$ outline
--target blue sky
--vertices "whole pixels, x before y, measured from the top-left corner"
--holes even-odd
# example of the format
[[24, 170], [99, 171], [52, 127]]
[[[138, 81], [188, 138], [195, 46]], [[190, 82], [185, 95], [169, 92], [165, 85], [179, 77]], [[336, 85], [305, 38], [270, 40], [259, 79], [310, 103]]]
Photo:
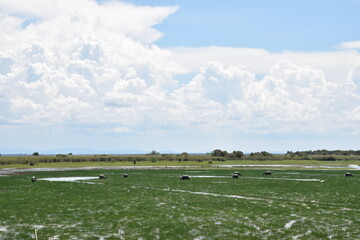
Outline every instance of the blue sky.
[[21, 0], [0, 1], [0, 153], [39, 152], [110, 152], [156, 151], [165, 152], [207, 152], [217, 148], [228, 150], [284, 152], [288, 150], [343, 149], [360, 149], [360, 35], [358, 30], [360, 0], [314, 0], [296, 1], [274, 0], [237, 1], [133, 0], [122, 1], [68, 0], [39, 0], [30, 4]]
[[221, 46], [263, 48], [269, 51], [293, 50], [308, 51], [322, 51], [331, 50], [341, 42], [358, 41], [360, 33], [354, 29], [359, 20], [358, 10], [360, 6], [360, 2], [355, 0], [314, 0], [294, 1], [278, 0], [266, 1], [262, 0], [246, 1], [237, 1], [233, 0], [221, 1], [143, 1], [133, 0], [128, 2], [141, 5], [160, 6], [178, 5], [180, 9], [175, 13], [167, 18], [164, 22], [155, 27], [163, 32], [164, 36], [157, 42], [160, 46], [167, 47], [185, 46], [190, 47], [200, 47], [212, 45]]

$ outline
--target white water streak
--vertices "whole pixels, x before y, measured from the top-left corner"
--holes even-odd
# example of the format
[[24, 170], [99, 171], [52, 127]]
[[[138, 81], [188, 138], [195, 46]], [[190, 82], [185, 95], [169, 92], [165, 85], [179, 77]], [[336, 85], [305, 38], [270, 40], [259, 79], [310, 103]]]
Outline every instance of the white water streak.
[[287, 229], [291, 228], [293, 224], [297, 222], [297, 220], [291, 220], [285, 224], [284, 228]]
[[229, 198], [244, 199], [250, 200], [263, 201], [272, 201], [271, 199], [257, 198], [253, 197], [249, 197], [237, 195], [232, 195], [220, 194], [204, 192], [197, 192], [185, 190], [169, 189], [159, 189], [159, 190], [175, 192], [189, 193], [192, 194], [203, 195], [219, 197], [225, 197]]
[[[42, 180], [54, 182], [59, 182], [57, 181], [66, 182], [75, 182], [83, 180], [90, 180], [99, 179], [99, 177], [56, 177], [52, 178], [42, 178], [37, 180]], [[82, 182], [85, 183], [91, 183], [89, 182]], [[95, 184], [93, 183], [92, 183], [90, 184]]]
[[[259, 179], [274, 180], [278, 180], [293, 181], [297, 181], [314, 182], [323, 182], [326, 180], [316, 179], [304, 179], [294, 178], [296, 179], [288, 178], [280, 178], [262, 177], [242, 177], [241, 175], [241, 178], [247, 179], [245, 178], [252, 179]], [[204, 175], [198, 175], [194, 176], [190, 175], [191, 178], [229, 178], [229, 179], [233, 177], [231, 176], [220, 176], [212, 175], [214, 176]]]
[[278, 180], [293, 181], [297, 181], [314, 182], [325, 182], [325, 180], [317, 179], [299, 179], [283, 178], [276, 178], [260, 177], [243, 177], [241, 178], [257, 179], [263, 179]]
[[203, 175], [195, 175], [197, 176], [190, 175], [191, 178], [231, 178], [231, 176], [217, 176], [213, 175], [215, 176]]
[[358, 165], [349, 165], [349, 167], [353, 169], [360, 170], [360, 166]]

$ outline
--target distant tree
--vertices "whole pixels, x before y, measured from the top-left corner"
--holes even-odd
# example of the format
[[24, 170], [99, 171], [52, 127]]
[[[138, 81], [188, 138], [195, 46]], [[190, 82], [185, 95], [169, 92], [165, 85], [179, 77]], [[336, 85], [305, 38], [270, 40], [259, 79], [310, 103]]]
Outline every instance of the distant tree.
[[221, 156], [222, 152], [220, 149], [216, 149], [212, 151], [212, 156], [219, 157], [217, 156]]
[[212, 156], [219, 157], [224, 157], [228, 156], [228, 152], [227, 151], [223, 151], [219, 149], [214, 149], [216, 150], [212, 151]]
[[257, 157], [270, 157], [274, 156], [272, 154], [265, 151], [260, 151], [262, 152], [254, 152], [256, 153], [252, 152], [251, 151], [250, 156]]
[[160, 155], [160, 153], [154, 150], [153, 150], [148, 154], [151, 155]]
[[242, 151], [233, 151], [233, 153], [232, 153], [235, 158], [242, 158], [244, 154], [243, 153]]
[[74, 154], [71, 153], [66, 154], [70, 156]]
[[39, 152], [35, 152], [31, 155], [35, 156], [39, 156]]
[[324, 156], [326, 157], [322, 157], [317, 160], [324, 161], [336, 161], [336, 158], [332, 156]]
[[268, 152], [264, 151], [263, 150], [260, 154], [263, 156], [272, 156], [272, 154]]
[[320, 149], [322, 150], [317, 150], [311, 151], [313, 150], [305, 151], [298, 151], [294, 153], [299, 156], [314, 155], [343, 155], [347, 156], [356, 155], [360, 155], [360, 150], [332, 150]]

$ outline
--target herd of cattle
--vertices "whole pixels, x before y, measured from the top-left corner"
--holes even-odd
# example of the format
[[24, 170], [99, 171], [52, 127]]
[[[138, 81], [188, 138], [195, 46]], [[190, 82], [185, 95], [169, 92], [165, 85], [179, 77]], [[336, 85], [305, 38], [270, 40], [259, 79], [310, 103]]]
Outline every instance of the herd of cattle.
[[[232, 174], [232, 178], [236, 179], [240, 177], [238, 176], [242, 176], [242, 174], [236, 171]], [[182, 175], [181, 177], [180, 175], [180, 180], [190, 180], [190, 176], [188, 175]], [[265, 171], [262, 175], [264, 176], [268, 175], [272, 175], [272, 172], [270, 171]], [[346, 177], [353, 177], [353, 175], [349, 172], [347, 172], [343, 175]], [[99, 179], [104, 179], [107, 177], [103, 174], [99, 174]], [[32, 176], [31, 179], [32, 182], [34, 182], [36, 181], [36, 177], [34, 176]], [[128, 177], [128, 174], [124, 174], [123, 177], [126, 178]]]

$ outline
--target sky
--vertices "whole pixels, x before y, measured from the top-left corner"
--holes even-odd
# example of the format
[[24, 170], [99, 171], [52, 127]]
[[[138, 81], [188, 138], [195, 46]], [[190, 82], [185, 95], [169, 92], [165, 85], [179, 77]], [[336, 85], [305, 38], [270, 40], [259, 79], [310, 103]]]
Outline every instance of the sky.
[[65, 152], [81, 153], [100, 152], [104, 153], [163, 152], [180, 152], [203, 153], [218, 149], [230, 151], [239, 150], [246, 152], [264, 151], [277, 152], [324, 149], [360, 149], [360, 32], [356, 29], [360, 22], [360, 0], [314, 0], [292, 1], [278, 0], [226, 1], [144, 0], [32, 0], [0, 0], [0, 153]]

